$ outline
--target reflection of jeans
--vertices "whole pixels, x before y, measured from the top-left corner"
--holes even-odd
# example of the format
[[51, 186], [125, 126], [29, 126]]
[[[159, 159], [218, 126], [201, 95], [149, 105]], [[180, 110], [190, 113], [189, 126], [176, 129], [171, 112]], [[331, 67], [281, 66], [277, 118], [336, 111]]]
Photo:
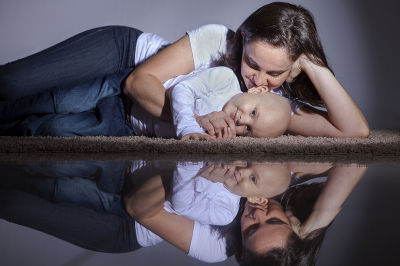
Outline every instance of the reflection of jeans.
[[43, 92], [30, 96], [19, 99], [2, 102], [0, 104], [0, 135], [29, 136], [95, 136], [99, 135], [112, 136], [130, 136], [134, 134], [130, 124], [126, 123], [124, 106], [120, 97], [121, 93], [121, 84], [126, 75], [132, 70], [130, 69], [124, 69], [118, 73], [102, 75], [95, 78], [82, 84], [66, 88], [54, 87]]
[[117, 193], [121, 192], [130, 162], [122, 161], [78, 161], [73, 163], [31, 164], [0, 164], [0, 214], [0, 218], [44, 232], [86, 249], [97, 251], [118, 253], [133, 251], [141, 247], [136, 240], [135, 221], [121, 208], [121, 196]]
[[102, 252], [120, 253], [133, 251], [142, 248], [136, 239], [135, 222], [133, 219], [126, 219], [116, 216], [99, 213], [84, 207], [69, 203], [54, 204], [38, 197], [15, 189], [8, 189], [0, 188], [0, 218], [18, 224], [38, 230], [83, 248], [90, 250]]
[[70, 202], [93, 210], [100, 213], [112, 214], [129, 219], [132, 218], [121, 208], [121, 196], [117, 194], [122, 191], [124, 181], [126, 173], [127, 163], [123, 161], [111, 162], [84, 161], [70, 164], [61, 163], [47, 164], [32, 164], [24, 165], [14, 164], [0, 165], [0, 171], [2, 175], [0, 178], [0, 185], [9, 189], [14, 188], [32, 194], [36, 195], [48, 201], [56, 203], [61, 203]]
[[38, 93], [55, 86], [60, 87], [68, 87], [75, 86], [82, 83], [104, 74], [117, 72], [123, 69], [132, 67], [134, 63], [134, 56], [136, 45], [136, 41], [141, 32], [128, 27], [116, 26], [109, 26], [89, 30], [79, 34], [49, 48], [40, 52], [22, 59], [0, 66], [0, 100], [8, 100], [20, 98]]

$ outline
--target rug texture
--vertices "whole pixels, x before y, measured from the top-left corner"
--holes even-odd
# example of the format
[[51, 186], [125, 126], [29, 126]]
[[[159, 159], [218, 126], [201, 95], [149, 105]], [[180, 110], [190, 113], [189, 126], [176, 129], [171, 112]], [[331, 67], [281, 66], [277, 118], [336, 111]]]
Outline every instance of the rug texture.
[[400, 129], [393, 129], [389, 130], [371, 130], [370, 137], [363, 139], [354, 139], [350, 138], [344, 139], [320, 137], [284, 136], [272, 139], [259, 139], [247, 137], [238, 137], [233, 140], [216, 142], [196, 141], [183, 141], [172, 139], [151, 138], [142, 136], [128, 137], [74, 137], [70, 138], [62, 137], [0, 137], [0, 153], [105, 153], [166, 153], [189, 154], [254, 154], [277, 155], [358, 155], [372, 156], [389, 155], [400, 156]]

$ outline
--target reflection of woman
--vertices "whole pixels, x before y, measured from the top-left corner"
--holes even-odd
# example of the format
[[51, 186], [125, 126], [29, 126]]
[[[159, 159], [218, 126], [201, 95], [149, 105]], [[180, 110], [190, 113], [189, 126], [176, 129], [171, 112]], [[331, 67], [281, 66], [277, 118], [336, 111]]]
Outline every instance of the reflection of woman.
[[[207, 240], [211, 243], [203, 243], [205, 249], [212, 244], [213, 250], [208, 251], [213, 258], [225, 259], [233, 253], [240, 265], [252, 265], [257, 262], [267, 263], [272, 262], [288, 265], [295, 262], [301, 262], [311, 266], [315, 262], [318, 251], [328, 226], [340, 210], [341, 206], [365, 172], [367, 168], [355, 166], [347, 167], [334, 166], [324, 170], [328, 175], [328, 180], [321, 190], [322, 185], [303, 185], [291, 188], [279, 199], [282, 205], [275, 200], [269, 200], [267, 204], [251, 204], [243, 199], [241, 211], [230, 225], [215, 229], [209, 228], [210, 236]], [[168, 193], [163, 187], [163, 176], [159, 175], [152, 178], [139, 190], [132, 193], [125, 198], [128, 212], [141, 224], [172, 244], [189, 254], [195, 243], [192, 236], [194, 230], [199, 230], [199, 225], [185, 217], [169, 213], [163, 210], [161, 202], [166, 198]], [[145, 207], [142, 202], [148, 203]]]
[[[174, 78], [218, 65], [226, 65], [234, 70], [244, 91], [256, 86], [263, 86], [277, 93], [317, 105], [324, 103], [327, 113], [288, 99], [291, 103], [294, 114], [288, 129], [289, 133], [310, 136], [353, 137], [366, 137], [369, 133], [368, 125], [360, 110], [330, 71], [311, 14], [303, 8], [284, 3], [272, 3], [261, 8], [248, 17], [235, 34], [222, 25], [206, 25], [190, 32], [178, 41], [164, 49], [168, 43], [158, 36], [123, 27], [105, 27], [84, 32], [42, 52], [12, 63], [1, 66], [0, 87], [0, 99], [5, 100], [18, 98], [36, 93], [52, 86], [66, 87], [78, 84], [103, 74], [117, 71], [124, 68], [141, 65], [126, 80], [124, 92], [140, 106], [157, 118], [171, 120], [168, 96], [164, 87], [171, 87], [174, 83]], [[230, 117], [221, 113], [214, 113], [197, 119], [198, 123], [213, 136], [227, 126], [234, 130], [236, 122]], [[142, 64], [141, 63], [157, 52], [157, 54]]]

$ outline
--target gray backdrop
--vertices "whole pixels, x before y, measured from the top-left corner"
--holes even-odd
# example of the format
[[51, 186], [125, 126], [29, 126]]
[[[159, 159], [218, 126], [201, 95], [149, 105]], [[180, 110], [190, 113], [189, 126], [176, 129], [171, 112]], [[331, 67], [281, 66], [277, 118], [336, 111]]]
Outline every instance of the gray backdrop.
[[[208, 23], [219, 23], [235, 30], [246, 17], [261, 6], [270, 2], [259, 0], [167, 0], [15, 0], [0, 0], [0, 64], [4, 64], [32, 54], [85, 30], [106, 25], [122, 25], [129, 26], [157, 34], [172, 42], [184, 35], [186, 31]], [[397, 65], [400, 59], [400, 55], [397, 51], [400, 41], [398, 26], [400, 22], [398, 14], [400, 2], [393, 0], [367, 1], [355, 0], [351, 1], [341, 0], [332, 1], [310, 0], [290, 1], [305, 6], [314, 14], [322, 41], [329, 61], [338, 79], [354, 99], [366, 117], [371, 128], [397, 128], [400, 111], [395, 107], [400, 94], [396, 85], [399, 77]]]

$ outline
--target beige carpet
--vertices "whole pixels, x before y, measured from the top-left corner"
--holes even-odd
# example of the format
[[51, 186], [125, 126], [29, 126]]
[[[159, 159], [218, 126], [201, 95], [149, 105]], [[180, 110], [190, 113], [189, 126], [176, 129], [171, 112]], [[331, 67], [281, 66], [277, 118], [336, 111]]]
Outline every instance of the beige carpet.
[[288, 155], [363, 155], [373, 156], [388, 155], [400, 156], [400, 129], [393, 129], [391, 130], [371, 130], [370, 136], [365, 139], [345, 139], [318, 137], [284, 136], [273, 139], [259, 139], [247, 137], [238, 137], [233, 140], [217, 142], [191, 141], [181, 141], [173, 139], [150, 138], [142, 136], [138, 137], [81, 137], [67, 138], [45, 137], [0, 137], [0, 153], [34, 153], [38, 152], [43, 153], [120, 153], [168, 153], [191, 154], [243, 154]]

